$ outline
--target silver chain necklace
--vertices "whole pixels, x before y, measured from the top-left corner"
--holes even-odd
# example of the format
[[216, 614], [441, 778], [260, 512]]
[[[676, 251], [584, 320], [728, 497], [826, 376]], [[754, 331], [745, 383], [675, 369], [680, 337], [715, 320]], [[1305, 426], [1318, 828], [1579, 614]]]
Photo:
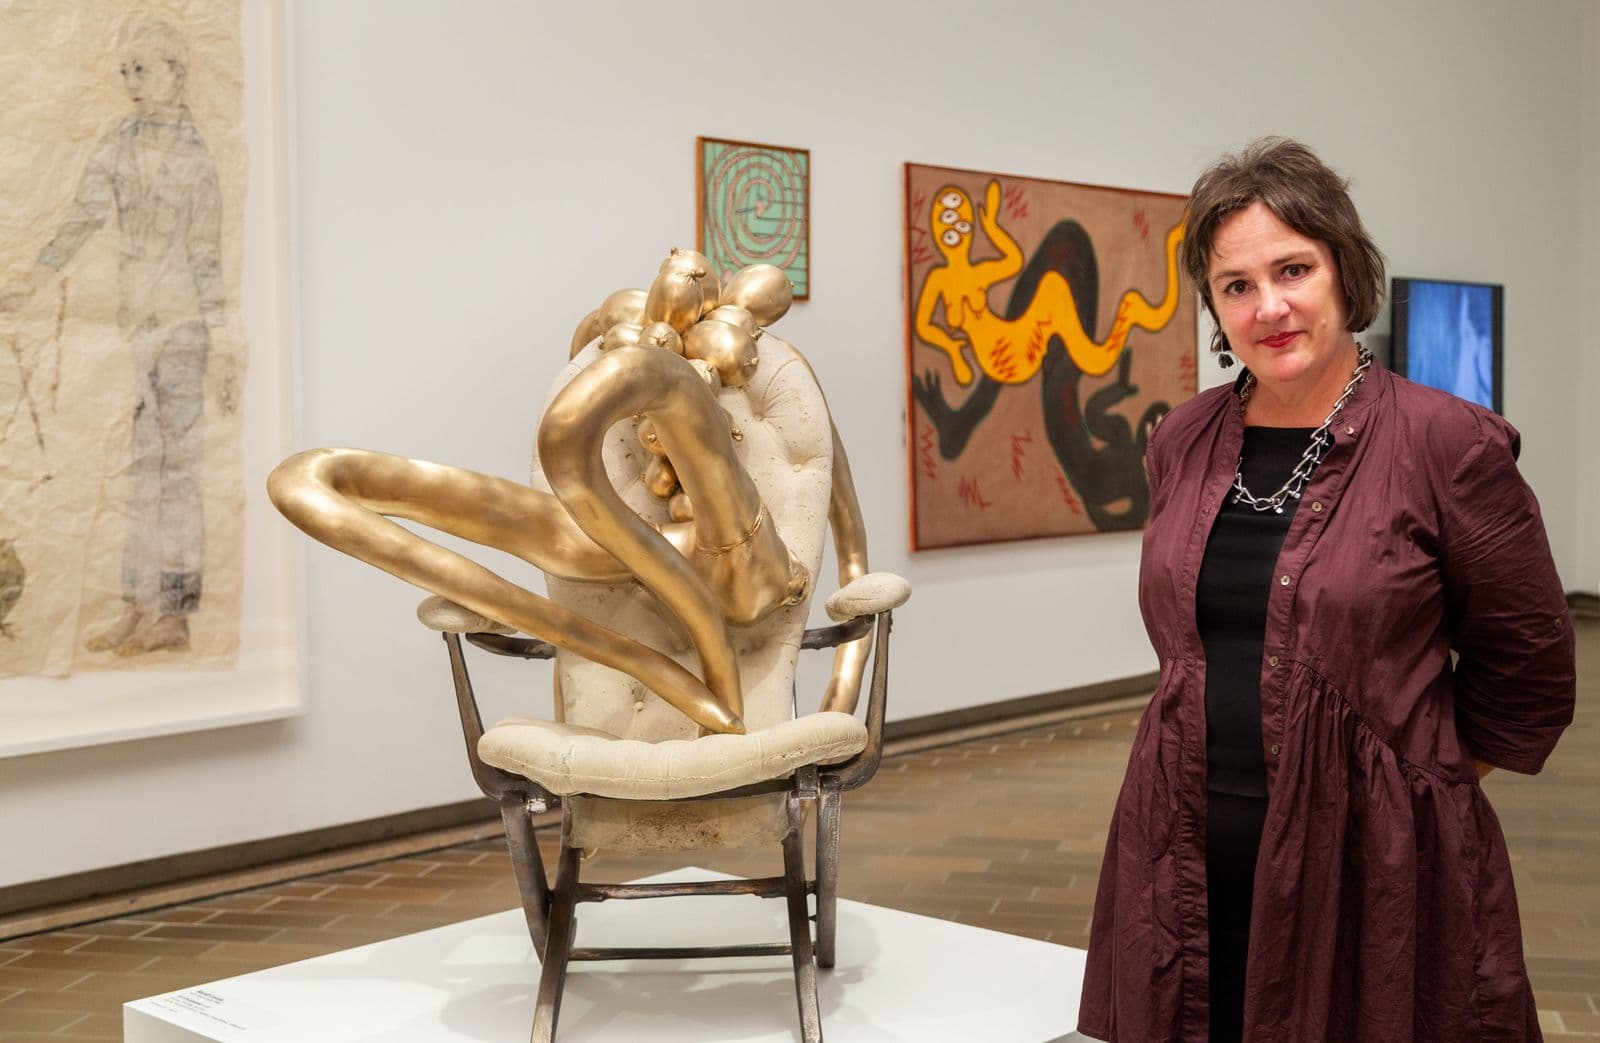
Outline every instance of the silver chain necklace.
[[[1282, 515], [1285, 502], [1291, 498], [1298, 500], [1326, 452], [1333, 444], [1332, 425], [1364, 378], [1373, 360], [1372, 354], [1358, 342], [1358, 360], [1352, 376], [1322, 424], [1313, 432], [1308, 445], [1287, 481], [1274, 493], [1265, 497], [1254, 496], [1245, 486], [1242, 474], [1242, 452], [1233, 483], [1233, 503], [1243, 502], [1258, 512], [1272, 511]], [[1248, 374], [1240, 393], [1239, 414], [1242, 419], [1256, 384], [1254, 374]]]

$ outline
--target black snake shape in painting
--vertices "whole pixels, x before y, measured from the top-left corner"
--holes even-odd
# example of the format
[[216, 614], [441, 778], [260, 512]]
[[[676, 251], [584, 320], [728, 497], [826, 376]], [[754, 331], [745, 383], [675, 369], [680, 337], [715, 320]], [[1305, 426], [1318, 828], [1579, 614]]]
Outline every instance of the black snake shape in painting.
[[[1139, 391], [1130, 381], [1131, 353], [1123, 350], [1115, 381], [1092, 394], [1081, 408], [1078, 388], [1083, 374], [1072, 361], [1059, 337], [1053, 335], [1041, 367], [1040, 386], [1046, 435], [1062, 469], [1080, 495], [1090, 519], [1100, 531], [1137, 529], [1147, 521], [1149, 492], [1142, 462], [1149, 431], [1172, 407], [1165, 401], [1152, 402], [1142, 414], [1136, 430], [1112, 408]], [[1078, 221], [1061, 220], [1051, 229], [1016, 280], [1004, 317], [1015, 320], [1026, 312], [1046, 271], [1058, 271], [1069, 284], [1085, 329], [1095, 329], [1098, 307], [1098, 266], [1092, 242]], [[956, 408], [945, 401], [938, 373], [931, 370], [912, 378], [913, 392], [936, 427], [941, 457], [951, 461], [961, 454], [978, 425], [989, 414], [1003, 385], [980, 371], [971, 394]], [[1116, 511], [1109, 506], [1126, 499], [1128, 506]]]

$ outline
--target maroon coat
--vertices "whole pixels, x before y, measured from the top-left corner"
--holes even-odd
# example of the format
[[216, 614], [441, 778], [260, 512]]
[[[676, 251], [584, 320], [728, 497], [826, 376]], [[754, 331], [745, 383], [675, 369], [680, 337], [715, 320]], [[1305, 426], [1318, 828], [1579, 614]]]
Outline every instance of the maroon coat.
[[[1336, 440], [1305, 491], [1274, 569], [1260, 678], [1264, 751], [1270, 796], [1255, 881], [1245, 1004], [1246, 1039], [1255, 1043], [1400, 1043], [1540, 1040], [1534, 1001], [1526, 976], [1512, 875], [1500, 825], [1476, 778], [1472, 756], [1513, 771], [1537, 773], [1572, 716], [1575, 694], [1574, 640], [1535, 498], [1517, 471], [1518, 433], [1502, 419], [1452, 396], [1418, 386], [1374, 365], [1333, 428]], [[1208, 1034], [1205, 667], [1195, 612], [1196, 582], [1209, 533], [1233, 478], [1243, 438], [1236, 391], [1221, 386], [1179, 407], [1161, 423], [1146, 453], [1153, 507], [1143, 546], [1139, 603], [1161, 666], [1161, 682], [1141, 720], [1109, 832], [1092, 925], [1079, 1030], [1112, 1043], [1206, 1042]]]

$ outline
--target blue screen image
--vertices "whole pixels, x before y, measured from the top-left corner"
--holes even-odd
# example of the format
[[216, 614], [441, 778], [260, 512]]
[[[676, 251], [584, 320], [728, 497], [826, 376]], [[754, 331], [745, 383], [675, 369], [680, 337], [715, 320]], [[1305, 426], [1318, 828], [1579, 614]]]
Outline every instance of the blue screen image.
[[1407, 376], [1418, 383], [1444, 390], [1492, 410], [1493, 406], [1493, 300], [1491, 287], [1459, 284], [1415, 281], [1410, 286], [1407, 356]]

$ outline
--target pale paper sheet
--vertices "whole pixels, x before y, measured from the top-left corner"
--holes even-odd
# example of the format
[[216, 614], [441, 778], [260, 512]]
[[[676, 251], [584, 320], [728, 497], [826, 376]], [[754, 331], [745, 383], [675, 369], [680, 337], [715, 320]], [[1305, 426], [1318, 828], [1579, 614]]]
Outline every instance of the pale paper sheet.
[[[105, 0], [0, 2], [0, 629], [0, 676], [65, 675], [86, 670], [229, 666], [238, 652], [241, 585], [241, 414], [234, 408], [247, 354], [238, 304], [246, 175], [239, 0], [181, 0], [147, 5]], [[187, 615], [189, 648], [140, 652], [138, 640], [122, 642], [121, 650], [89, 651], [89, 639], [120, 616], [135, 587], [148, 616]], [[129, 62], [138, 64], [170, 101], [157, 115], [141, 108], [123, 82]], [[200, 511], [186, 510], [197, 485]]]

